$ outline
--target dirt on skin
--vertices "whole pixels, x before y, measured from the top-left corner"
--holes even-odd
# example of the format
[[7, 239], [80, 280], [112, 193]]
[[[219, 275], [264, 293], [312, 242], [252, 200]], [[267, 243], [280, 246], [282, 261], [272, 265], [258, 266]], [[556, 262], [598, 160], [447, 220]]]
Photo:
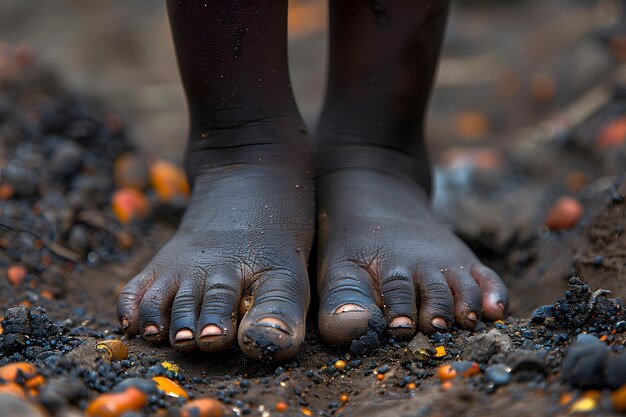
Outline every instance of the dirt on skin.
[[[455, 193], [476, 209], [452, 222], [469, 244], [504, 277], [512, 291], [512, 315], [502, 322], [480, 323], [474, 332], [454, 329], [449, 333], [417, 336], [411, 341], [400, 342], [386, 337], [376, 351], [358, 356], [323, 345], [318, 337], [312, 309], [304, 350], [292, 360], [282, 363], [261, 363], [247, 358], [236, 346], [222, 354], [180, 354], [168, 347], [151, 347], [139, 338], [126, 340], [115, 316], [115, 300], [122, 285], [139, 270], [175, 230], [170, 210], [158, 210], [144, 222], [119, 223], [109, 203], [118, 186], [111, 182], [75, 181], [77, 177], [101, 176], [111, 178], [113, 166], [122, 153], [131, 149], [120, 128], [83, 100], [67, 102], [67, 92], [57, 86], [51, 90], [49, 76], [25, 62], [20, 78], [3, 78], [0, 87], [2, 173], [8, 167], [39, 160], [40, 171], [16, 170], [24, 176], [3, 175], [0, 190], [13, 189], [0, 196], [0, 245], [0, 306], [4, 312], [0, 340], [0, 366], [16, 362], [32, 363], [41, 379], [26, 371], [11, 377], [0, 373], [0, 413], [63, 416], [79, 415], [105, 393], [127, 392], [131, 386], [146, 394], [137, 409], [128, 408], [125, 416], [176, 415], [187, 400], [174, 384], [157, 389], [152, 378], [161, 376], [177, 382], [191, 399], [210, 397], [222, 404], [224, 415], [278, 416], [282, 415], [335, 416], [569, 415], [578, 410], [604, 415], [617, 414], [626, 399], [615, 395], [616, 383], [626, 372], [622, 352], [626, 336], [626, 313], [623, 302], [626, 261], [626, 184], [614, 162], [624, 150], [626, 139], [607, 149], [595, 148], [593, 140], [616, 118], [626, 114], [617, 97], [563, 140], [507, 154], [508, 164], [494, 168], [470, 167], [472, 193]], [[552, 231], [544, 225], [545, 214], [557, 197], [565, 194], [575, 197], [584, 207], [584, 215], [572, 228]], [[50, 176], [45, 174], [58, 147], [74, 148], [85, 140], [98, 143], [105, 136], [123, 145], [109, 149], [106, 139], [97, 159], [88, 154], [98, 147], [86, 146], [73, 171]], [[97, 342], [120, 339], [128, 348], [128, 356], [110, 361]], [[584, 165], [585, 176], [578, 187], [566, 187], [564, 179]], [[73, 191], [90, 192], [95, 189], [95, 198], [82, 197], [91, 206], [71, 205]], [[559, 155], [558, 172], [544, 173], [551, 161], [550, 155]], [[35, 209], [53, 198], [55, 211]], [[578, 383], [590, 374], [597, 378], [589, 386]], [[15, 275], [15, 265], [26, 267], [26, 276]], [[50, 120], [60, 120], [54, 127], [56, 138], [50, 138]], [[577, 361], [577, 349], [593, 362]], [[443, 180], [459, 173], [442, 169]], [[151, 187], [141, 190], [154, 202]], [[132, 239], [119, 241], [119, 233], [129, 234]], [[80, 225], [85, 236], [70, 230]], [[580, 334], [592, 335], [586, 340], [576, 339]]]

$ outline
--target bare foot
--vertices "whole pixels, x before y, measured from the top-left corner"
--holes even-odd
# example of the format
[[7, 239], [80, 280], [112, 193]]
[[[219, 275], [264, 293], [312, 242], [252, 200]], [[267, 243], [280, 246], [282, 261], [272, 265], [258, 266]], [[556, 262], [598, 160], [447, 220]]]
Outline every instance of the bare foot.
[[431, 211], [428, 196], [416, 182], [401, 175], [393, 175], [393, 160], [389, 160], [388, 169], [379, 170], [355, 168], [337, 169], [320, 175], [317, 182], [318, 198], [318, 226], [319, 254], [318, 291], [320, 298], [319, 323], [321, 335], [328, 343], [345, 346], [364, 335], [373, 333], [379, 336], [385, 330], [399, 338], [410, 338], [418, 329], [425, 332], [446, 331], [455, 323], [465, 328], [472, 329], [481, 317], [500, 320], [506, 313], [508, 298], [506, 287], [496, 273], [481, 263], [467, 246], [436, 219]]
[[[158, 344], [168, 342], [178, 350], [201, 349], [210, 352], [225, 350], [238, 338], [239, 346], [250, 357], [268, 360], [283, 359], [294, 355], [303, 343], [305, 330], [305, 319], [309, 301], [307, 262], [314, 230], [314, 204], [309, 151], [305, 143], [297, 143], [292, 147], [274, 144], [270, 137], [255, 144], [226, 150], [207, 151], [206, 155], [196, 152], [188, 159], [192, 165], [188, 170], [196, 173], [191, 203], [176, 234], [158, 253], [146, 268], [128, 283], [119, 298], [118, 312], [124, 330], [129, 335], [141, 334], [149, 343]], [[267, 128], [261, 131], [244, 127], [244, 135], [255, 135], [256, 139], [267, 133]]]

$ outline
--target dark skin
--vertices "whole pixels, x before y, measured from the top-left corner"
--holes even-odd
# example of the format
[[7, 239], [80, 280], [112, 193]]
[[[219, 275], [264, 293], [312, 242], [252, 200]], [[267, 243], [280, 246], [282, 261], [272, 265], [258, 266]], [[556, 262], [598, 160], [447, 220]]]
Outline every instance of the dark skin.
[[225, 351], [236, 339], [246, 355], [263, 360], [281, 360], [295, 355], [302, 344], [309, 298], [309, 279], [306, 268], [314, 233], [315, 209], [317, 200], [319, 327], [323, 339], [330, 344], [344, 347], [370, 331], [387, 332], [398, 338], [409, 338], [417, 332], [447, 331], [454, 323], [471, 330], [480, 318], [497, 319], [505, 316], [508, 297], [504, 283], [432, 214], [429, 204], [430, 170], [423, 143], [423, 122], [450, 5], [440, 0], [330, 1], [331, 31], [330, 64], [327, 96], [316, 137], [316, 155], [295, 105], [289, 82], [286, 47], [286, 0], [191, 2], [168, 0], [168, 10], [182, 78], [189, 104], [190, 126], [186, 165], [193, 188], [192, 200], [177, 234], [165, 245], [146, 268], [129, 283], [120, 296], [118, 311], [127, 335], [141, 334], [149, 343], [171, 343], [176, 350]]

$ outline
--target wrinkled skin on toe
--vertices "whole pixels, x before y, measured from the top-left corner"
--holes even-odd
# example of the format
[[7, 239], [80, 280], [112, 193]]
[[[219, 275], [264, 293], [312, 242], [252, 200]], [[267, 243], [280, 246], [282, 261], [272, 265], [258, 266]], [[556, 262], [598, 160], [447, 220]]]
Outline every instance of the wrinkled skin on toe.
[[473, 328], [481, 317], [492, 319], [504, 318], [508, 297], [506, 288], [495, 272], [483, 265], [463, 242], [438, 221], [431, 211], [426, 193], [412, 180], [380, 171], [361, 169], [345, 169], [328, 173], [318, 179], [318, 228], [319, 250], [318, 292], [320, 296], [319, 325], [322, 338], [332, 345], [347, 346], [354, 340], [373, 332], [379, 335], [385, 330], [397, 338], [410, 338], [418, 329], [427, 333], [448, 331], [454, 323], [468, 329]]
[[196, 178], [192, 200], [177, 233], [158, 253], [147, 267], [128, 283], [120, 295], [118, 309], [120, 319], [127, 336], [140, 334], [151, 344], [170, 343], [176, 349], [185, 351], [201, 349], [210, 353], [227, 349], [237, 340], [244, 353], [253, 358], [264, 360], [278, 360], [294, 356], [303, 343], [306, 313], [309, 301], [309, 288], [306, 268], [313, 232], [314, 206], [311, 180], [291, 169], [257, 166], [235, 166], [207, 171]]

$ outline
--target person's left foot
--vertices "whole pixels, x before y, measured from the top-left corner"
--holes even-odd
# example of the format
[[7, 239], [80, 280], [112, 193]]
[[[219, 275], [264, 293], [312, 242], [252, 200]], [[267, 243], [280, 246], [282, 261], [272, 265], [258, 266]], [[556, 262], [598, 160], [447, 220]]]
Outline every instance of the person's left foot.
[[[375, 333], [378, 338], [385, 329], [395, 338], [409, 338], [419, 329], [427, 333], [447, 331], [455, 322], [465, 328], [472, 329], [483, 316], [489, 319], [502, 319], [506, 313], [508, 298], [506, 287], [497, 274], [480, 262], [468, 247], [445, 226], [437, 220], [431, 210], [428, 196], [415, 180], [402, 175], [393, 175], [394, 159], [389, 159], [387, 165], [379, 170], [346, 163], [346, 167], [319, 172], [317, 182], [318, 230], [318, 292], [320, 300], [319, 319], [320, 333], [325, 341], [334, 345], [345, 346], [365, 335]], [[355, 149], [345, 155], [357, 155], [363, 149]]]

